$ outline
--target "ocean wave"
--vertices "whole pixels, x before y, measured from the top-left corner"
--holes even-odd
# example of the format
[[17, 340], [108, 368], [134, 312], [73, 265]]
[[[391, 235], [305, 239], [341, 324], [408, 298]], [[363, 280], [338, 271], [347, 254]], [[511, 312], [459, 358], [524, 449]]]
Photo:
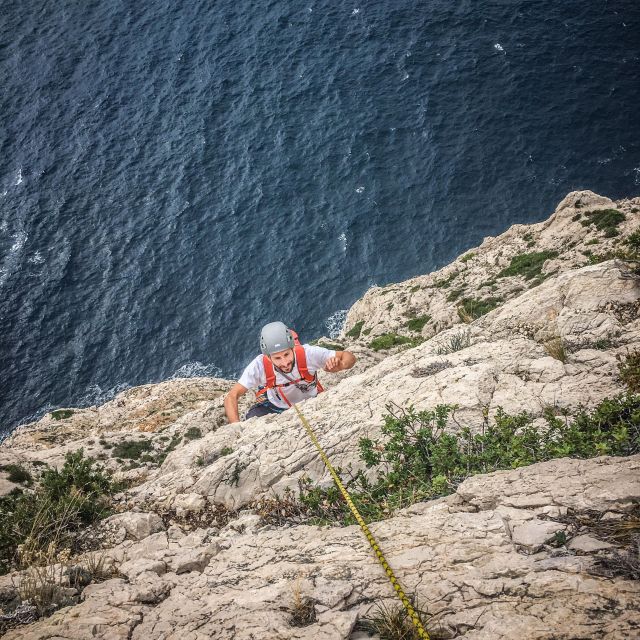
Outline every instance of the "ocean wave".
[[201, 377], [222, 377], [222, 370], [214, 364], [210, 364], [206, 365], [198, 361], [192, 361], [183, 365], [174, 372], [170, 379]]
[[325, 324], [330, 338], [334, 339], [338, 338], [343, 328], [346, 321], [347, 311], [349, 310], [343, 309], [335, 312], [326, 319]]

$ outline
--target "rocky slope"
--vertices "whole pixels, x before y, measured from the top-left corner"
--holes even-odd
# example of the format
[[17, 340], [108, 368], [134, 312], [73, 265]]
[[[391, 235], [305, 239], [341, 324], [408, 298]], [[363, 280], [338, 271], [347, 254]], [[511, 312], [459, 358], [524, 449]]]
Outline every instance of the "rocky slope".
[[[19, 464], [35, 473], [42, 462], [59, 467], [66, 452], [80, 449], [101, 460], [132, 486], [116, 497], [117, 511], [93, 533], [119, 576], [84, 588], [81, 603], [62, 609], [46, 619], [7, 631], [7, 638], [366, 638], [355, 623], [381, 600], [392, 602], [393, 592], [357, 527], [319, 527], [293, 523], [267, 524], [252, 509], [256, 499], [284, 494], [304, 477], [329, 485], [331, 480], [293, 411], [229, 426], [221, 402], [232, 381], [193, 378], [129, 389], [99, 408], [61, 410], [18, 430], [0, 446], [0, 464]], [[324, 378], [328, 391], [302, 407], [336, 466], [359, 468], [358, 438], [378, 435], [388, 402], [425, 410], [443, 402], [459, 406], [448, 428], [478, 428], [501, 407], [514, 414], [526, 409], [542, 425], [545, 410], [559, 414], [580, 404], [590, 406], [621, 391], [618, 360], [640, 348], [640, 280], [631, 261], [619, 259], [629, 235], [640, 227], [640, 198], [615, 202], [587, 191], [569, 194], [545, 223], [514, 226], [435, 273], [370, 291], [350, 310], [340, 343], [359, 356], [355, 370]], [[640, 586], [636, 581], [602, 568], [603, 558], [620, 543], [603, 533], [608, 525], [636, 513], [640, 499], [640, 455], [627, 458], [563, 459], [467, 479], [452, 496], [413, 506], [372, 527], [400, 579], [433, 617], [436, 636], [452, 638], [550, 638], [631, 637], [640, 629]], [[302, 597], [312, 600], [314, 621], [306, 627], [291, 626], [291, 610]], [[122, 442], [143, 442], [144, 455], [128, 463]], [[16, 574], [0, 578], [0, 595], [21, 579]], [[0, 493], [16, 487], [0, 473]]]

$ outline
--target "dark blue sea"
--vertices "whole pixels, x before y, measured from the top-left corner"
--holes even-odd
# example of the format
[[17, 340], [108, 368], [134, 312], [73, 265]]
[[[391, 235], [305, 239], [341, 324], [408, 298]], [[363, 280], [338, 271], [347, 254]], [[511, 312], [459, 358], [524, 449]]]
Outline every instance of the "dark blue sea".
[[613, 198], [640, 195], [640, 4], [635, 0], [500, 0], [485, 2], [436, 0], [182, 1], [3, 0], [0, 17], [0, 432], [59, 406], [83, 406], [104, 401], [128, 386], [191, 375], [235, 376], [257, 351], [260, 326], [275, 319], [285, 320], [309, 340], [338, 329], [345, 310], [372, 285], [397, 281], [441, 267], [466, 249], [514, 224], [544, 220], [569, 190], [588, 188]]

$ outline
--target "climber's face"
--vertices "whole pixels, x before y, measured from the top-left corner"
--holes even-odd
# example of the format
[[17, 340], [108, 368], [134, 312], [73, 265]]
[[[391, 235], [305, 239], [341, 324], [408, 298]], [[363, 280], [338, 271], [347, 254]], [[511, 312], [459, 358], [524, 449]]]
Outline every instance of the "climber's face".
[[282, 351], [277, 352], [270, 355], [271, 360], [275, 367], [277, 367], [281, 371], [285, 373], [289, 373], [292, 371], [295, 358], [293, 349], [291, 348]]

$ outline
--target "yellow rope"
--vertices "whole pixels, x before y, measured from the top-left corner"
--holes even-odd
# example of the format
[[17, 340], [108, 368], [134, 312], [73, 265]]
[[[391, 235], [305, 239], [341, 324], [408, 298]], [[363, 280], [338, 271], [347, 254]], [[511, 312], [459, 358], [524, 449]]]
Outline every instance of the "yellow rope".
[[299, 408], [294, 404], [293, 406], [328, 470], [373, 550], [379, 562], [383, 568], [421, 638], [429, 640], [429, 635], [424, 628], [418, 615], [386, 560], [381, 550], [338, 475], [321, 446], [311, 427]]

